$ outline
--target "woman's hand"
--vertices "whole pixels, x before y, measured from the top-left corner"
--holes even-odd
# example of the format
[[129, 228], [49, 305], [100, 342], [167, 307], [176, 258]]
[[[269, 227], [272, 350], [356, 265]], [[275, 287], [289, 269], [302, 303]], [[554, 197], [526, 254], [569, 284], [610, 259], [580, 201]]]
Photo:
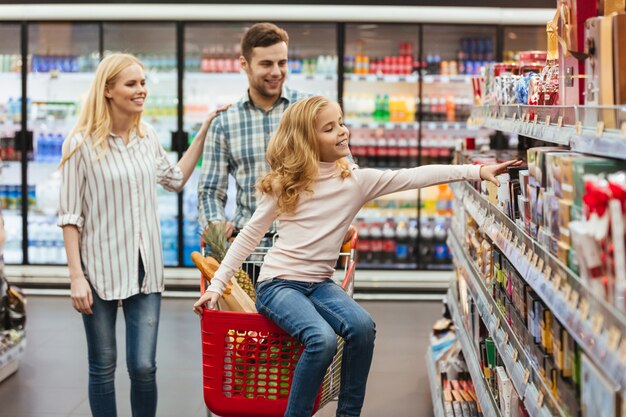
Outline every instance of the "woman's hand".
[[202, 308], [205, 303], [209, 302], [208, 309], [215, 310], [217, 306], [217, 302], [220, 297], [220, 294], [216, 292], [207, 290], [196, 302], [193, 307], [193, 311], [200, 316], [202, 315]]
[[344, 237], [342, 244], [346, 244], [346, 243], [350, 242], [354, 234], [357, 230], [355, 226], [352, 224], [351, 224]]
[[93, 297], [91, 289], [84, 275], [71, 278], [71, 296], [73, 308], [80, 313], [89, 315], [93, 314], [91, 307], [93, 304]]
[[205, 136], [212, 121], [216, 118], [218, 114], [228, 109], [231, 105], [232, 104], [227, 104], [220, 107], [214, 111], [209, 114], [203, 123], [200, 132], [204, 132]]
[[511, 160], [503, 163], [492, 165], [482, 165], [480, 168], [480, 176], [482, 180], [486, 180], [491, 182], [497, 186], [500, 186], [500, 184], [496, 177], [501, 174], [506, 173], [509, 166], [519, 166], [523, 164], [523, 160]]

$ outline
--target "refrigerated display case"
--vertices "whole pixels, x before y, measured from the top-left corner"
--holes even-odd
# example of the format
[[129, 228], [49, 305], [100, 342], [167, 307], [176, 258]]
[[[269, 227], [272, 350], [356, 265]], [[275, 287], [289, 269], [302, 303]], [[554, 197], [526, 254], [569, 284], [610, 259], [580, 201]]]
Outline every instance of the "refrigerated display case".
[[86, 95], [96, 66], [99, 60], [99, 37], [98, 24], [68, 23], [37, 23], [28, 25], [28, 41], [29, 61], [27, 80], [27, 130], [32, 136], [32, 150], [27, 155], [28, 219], [28, 259], [30, 264], [65, 264], [67, 260], [64, 248], [62, 230], [57, 227], [57, 209], [60, 184], [60, 174], [57, 169], [61, 156], [63, 142], [77, 121], [81, 98]]
[[19, 24], [0, 24], [0, 86], [0, 144], [1, 171], [0, 176], [0, 203], [2, 207], [5, 225], [6, 241], [4, 249], [4, 258], [7, 263], [19, 263], [23, 262], [22, 237], [22, 158], [20, 138], [22, 115], [22, 83], [21, 28]]
[[[60, 158], [60, 139], [70, 131], [101, 55], [109, 51], [126, 51], [137, 55], [145, 65], [149, 93], [143, 118], [155, 127], [163, 145], [174, 161], [185, 151], [182, 142], [190, 142], [208, 113], [221, 105], [234, 102], [247, 92], [247, 78], [239, 69], [239, 42], [250, 22], [115, 22], [79, 23], [30, 23], [3, 24], [0, 41], [3, 87], [0, 91], [2, 148], [11, 149], [10, 143], [17, 143], [14, 132], [20, 131], [22, 80], [18, 67], [22, 57], [28, 57], [26, 113], [33, 144], [27, 165], [29, 198], [28, 223], [29, 259], [24, 260], [19, 240], [26, 234], [19, 229], [22, 211], [15, 209], [14, 254], [8, 250], [7, 263], [49, 264], [65, 262], [60, 232], [54, 225], [55, 189], [59, 182], [53, 171]], [[475, 137], [478, 145], [487, 140], [488, 130], [476, 131], [465, 124], [472, 99], [470, 76], [499, 51], [539, 48], [544, 27], [351, 23], [277, 23], [290, 33], [288, 87], [338, 99], [343, 107], [346, 121], [351, 131], [351, 152], [359, 166], [394, 169], [434, 163], [450, 163], [454, 144], [467, 137]], [[443, 186], [391, 195], [368, 203], [357, 217], [362, 243], [360, 269], [450, 269], [445, 233], [449, 223], [450, 190]], [[169, 266], [191, 265], [189, 253], [198, 248], [197, 185], [201, 161], [182, 194], [158, 192], [165, 263]], [[4, 163], [11, 174], [2, 176], [3, 205], [19, 198], [21, 164]], [[20, 45], [20, 31], [27, 28], [27, 46]], [[234, 193], [231, 189], [227, 213], [233, 213]]]
[[[252, 23], [228, 23], [224, 24], [204, 23], [190, 23], [185, 26], [184, 99], [184, 130], [189, 133], [189, 142], [193, 140], [205, 117], [220, 106], [236, 102], [247, 93], [248, 80], [239, 63], [241, 37]], [[337, 29], [335, 24], [309, 24], [277, 23], [289, 33], [289, 69], [286, 85], [296, 90], [326, 96], [337, 100]], [[200, 229], [198, 221], [197, 198], [197, 186], [202, 160], [196, 169], [183, 193], [183, 257], [185, 266], [193, 266], [190, 255], [193, 250], [198, 250]], [[235, 185], [234, 178], [230, 177], [226, 210], [226, 218], [232, 218], [235, 210]]]

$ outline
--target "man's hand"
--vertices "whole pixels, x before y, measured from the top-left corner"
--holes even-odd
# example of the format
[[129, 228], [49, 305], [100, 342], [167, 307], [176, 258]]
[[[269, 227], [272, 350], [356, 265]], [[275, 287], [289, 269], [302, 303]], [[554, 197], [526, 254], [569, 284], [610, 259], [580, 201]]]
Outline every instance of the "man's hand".
[[491, 182], [497, 186], [500, 186], [500, 184], [496, 177], [501, 174], [506, 173], [509, 166], [519, 166], [523, 164], [523, 161], [519, 160], [514, 160], [492, 165], [482, 165], [480, 168], [480, 176], [482, 180], [486, 180]]

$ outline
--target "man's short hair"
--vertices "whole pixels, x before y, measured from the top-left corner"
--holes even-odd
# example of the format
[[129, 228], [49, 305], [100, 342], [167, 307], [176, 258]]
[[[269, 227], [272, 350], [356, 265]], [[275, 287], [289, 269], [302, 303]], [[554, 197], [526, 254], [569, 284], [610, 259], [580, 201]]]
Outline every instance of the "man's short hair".
[[271, 23], [265, 22], [262, 23], [258, 23], [250, 27], [244, 35], [241, 41], [241, 52], [245, 59], [250, 63], [253, 48], [258, 47], [266, 47], [274, 45], [281, 42], [288, 44], [289, 38], [287, 32], [283, 29]]

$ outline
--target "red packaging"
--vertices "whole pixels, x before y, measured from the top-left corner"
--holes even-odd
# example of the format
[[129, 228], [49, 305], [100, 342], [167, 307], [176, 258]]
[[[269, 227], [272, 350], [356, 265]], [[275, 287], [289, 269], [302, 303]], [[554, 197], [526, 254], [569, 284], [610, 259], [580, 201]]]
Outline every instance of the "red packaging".
[[598, 16], [597, 1], [585, 0], [557, 0], [558, 26], [559, 37], [564, 41], [559, 43], [559, 67], [561, 72], [559, 94], [560, 105], [578, 105], [584, 103], [584, 84], [585, 64], [584, 60], [579, 60], [567, 51], [563, 50], [563, 43], [567, 46], [568, 50], [577, 53], [583, 53], [585, 49], [584, 43], [585, 39], [584, 35], [585, 21], [589, 18]]

